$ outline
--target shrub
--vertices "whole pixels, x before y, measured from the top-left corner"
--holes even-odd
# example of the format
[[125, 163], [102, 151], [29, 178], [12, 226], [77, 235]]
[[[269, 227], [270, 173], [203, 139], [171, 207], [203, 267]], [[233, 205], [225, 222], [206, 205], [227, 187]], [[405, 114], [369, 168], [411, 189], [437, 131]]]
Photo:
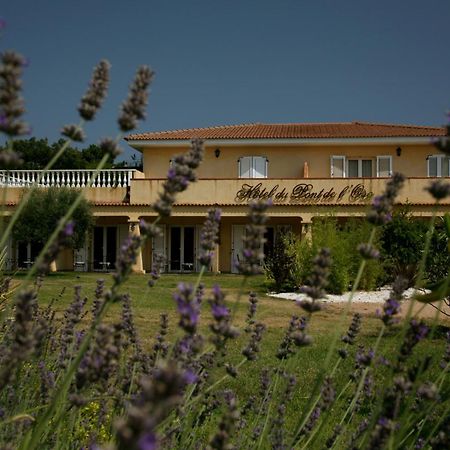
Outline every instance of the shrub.
[[[60, 221], [64, 216], [79, 195], [79, 191], [64, 187], [51, 187], [44, 189], [37, 189], [33, 190], [19, 219], [16, 223], [13, 229], [13, 236], [15, 240], [43, 244], [47, 242]], [[66, 242], [67, 246], [77, 249], [84, 245], [86, 234], [94, 222], [89, 202], [82, 198], [72, 215], [72, 219], [74, 223], [73, 233]]]
[[407, 208], [404, 208], [393, 214], [392, 220], [385, 225], [382, 229], [381, 241], [382, 245], [382, 255], [385, 267], [386, 281], [391, 282], [400, 274], [407, 277], [409, 285], [413, 285], [416, 275], [419, 261], [421, 260], [424, 246], [425, 235], [427, 227], [424, 221], [416, 219], [412, 216]]
[[[355, 281], [362, 258], [357, 249], [358, 243], [367, 242], [371, 233], [372, 229], [369, 223], [362, 218], [355, 218], [347, 221], [343, 228], [344, 240], [348, 242], [350, 261], [350, 282], [352, 286]], [[383, 267], [380, 259], [373, 259], [366, 261], [365, 268], [359, 283], [359, 288], [363, 290], [372, 290], [379, 286], [384, 277]], [[379, 230], [377, 229], [374, 236], [373, 244], [375, 248], [380, 248]]]
[[272, 252], [266, 257], [264, 267], [267, 278], [273, 281], [275, 291], [279, 292], [283, 290], [291, 290], [296, 287], [292, 273], [292, 268], [295, 257], [288, 251], [290, 243], [294, 236], [292, 233], [278, 233], [276, 236]]
[[[435, 283], [442, 279], [446, 278], [448, 276], [450, 265], [450, 249], [449, 238], [450, 232], [446, 228], [444, 221], [444, 218], [439, 218], [433, 234], [431, 238], [429, 255], [428, 253], [426, 264], [425, 278], [431, 283]], [[450, 222], [450, 219], [446, 219]]]
[[297, 287], [304, 285], [311, 272], [311, 265], [314, 254], [314, 250], [311, 241], [306, 238], [300, 238], [291, 233], [290, 238], [287, 242], [287, 252], [292, 258], [291, 274], [296, 288]]
[[350, 285], [351, 279], [351, 274], [350, 270], [351, 264], [350, 247], [351, 243], [348, 234], [341, 229], [336, 218], [331, 216], [322, 218], [322, 217], [314, 219], [312, 230], [312, 237], [313, 253], [316, 253], [318, 248], [329, 248], [332, 256], [332, 263], [327, 288], [328, 292], [335, 294], [341, 294], [347, 291]]

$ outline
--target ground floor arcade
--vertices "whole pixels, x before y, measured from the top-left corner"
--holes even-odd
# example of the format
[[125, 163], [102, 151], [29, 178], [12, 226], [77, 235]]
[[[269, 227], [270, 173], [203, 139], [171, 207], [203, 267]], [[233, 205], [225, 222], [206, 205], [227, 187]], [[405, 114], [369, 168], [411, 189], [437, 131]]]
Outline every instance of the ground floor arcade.
[[[64, 250], [57, 259], [55, 269], [61, 271], [93, 271], [106, 272], [114, 270], [116, 260], [123, 242], [130, 233], [139, 233], [139, 222], [142, 218], [149, 222], [154, 221], [156, 217], [149, 207], [122, 208], [124, 207], [96, 207], [94, 213], [96, 220], [95, 225], [88, 234], [84, 246], [76, 250]], [[150, 272], [156, 254], [164, 256], [164, 272], [197, 272], [200, 268], [197, 261], [200, 247], [200, 234], [208, 207], [179, 206], [175, 206], [172, 217], [160, 222], [161, 236], [146, 242], [137, 259], [134, 270], [141, 273]], [[344, 208], [336, 208], [331, 206], [303, 205], [275, 206], [270, 209], [264, 250], [265, 254], [269, 253], [278, 234], [289, 230], [298, 236], [308, 237], [312, 222], [317, 216], [332, 215], [342, 220], [356, 216], [363, 217], [367, 210], [367, 205], [355, 205]], [[210, 270], [214, 272], [235, 272], [237, 263], [242, 256], [248, 208], [244, 205], [222, 207], [222, 218], [220, 226], [219, 241]], [[7, 247], [6, 264], [8, 270], [27, 269], [32, 265], [40, 250], [39, 244], [15, 242], [10, 240]], [[430, 216], [433, 208], [422, 205], [416, 207], [412, 205], [412, 213], [418, 216]]]

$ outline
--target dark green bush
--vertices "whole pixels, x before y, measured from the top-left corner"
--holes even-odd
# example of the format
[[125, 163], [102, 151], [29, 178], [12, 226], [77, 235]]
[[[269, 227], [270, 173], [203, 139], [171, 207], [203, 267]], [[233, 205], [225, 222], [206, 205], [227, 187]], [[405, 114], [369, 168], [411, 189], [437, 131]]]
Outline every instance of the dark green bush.
[[381, 239], [382, 247], [382, 254], [384, 263], [386, 278], [386, 282], [392, 282], [397, 275], [401, 274], [407, 278], [410, 285], [414, 284], [418, 266], [422, 255], [427, 227], [423, 221], [413, 218], [408, 209], [404, 208], [394, 214], [391, 221], [383, 227]]
[[277, 233], [274, 244], [273, 251], [266, 257], [264, 267], [267, 278], [272, 281], [274, 285], [273, 288], [277, 292], [293, 290], [295, 287], [295, 283], [292, 271], [292, 267], [294, 263], [295, 256], [289, 250], [290, 241], [292, 241], [293, 237], [292, 233]]

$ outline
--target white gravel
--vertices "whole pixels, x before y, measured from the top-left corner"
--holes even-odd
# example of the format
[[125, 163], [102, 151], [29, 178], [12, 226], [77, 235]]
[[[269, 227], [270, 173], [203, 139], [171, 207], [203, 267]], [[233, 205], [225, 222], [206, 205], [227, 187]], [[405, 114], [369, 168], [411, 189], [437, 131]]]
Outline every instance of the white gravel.
[[[356, 291], [351, 302], [364, 303], [383, 303], [389, 297], [390, 291], [390, 287], [386, 286], [374, 291]], [[302, 300], [307, 298], [306, 294], [288, 293], [270, 293], [269, 296], [271, 297], [295, 300]], [[327, 298], [322, 300], [324, 303], [329, 302], [338, 303], [347, 302], [350, 293], [348, 292], [342, 295], [328, 295]], [[406, 299], [411, 298], [415, 290], [411, 288], [405, 291], [404, 298]]]

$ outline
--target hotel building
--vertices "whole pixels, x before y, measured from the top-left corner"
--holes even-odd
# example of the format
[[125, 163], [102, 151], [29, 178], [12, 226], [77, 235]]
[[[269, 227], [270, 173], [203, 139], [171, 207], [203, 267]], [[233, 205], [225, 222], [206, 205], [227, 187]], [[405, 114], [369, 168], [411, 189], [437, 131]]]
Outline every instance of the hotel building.
[[[332, 214], [339, 218], [364, 216], [373, 196], [382, 193], [386, 181], [395, 170], [408, 177], [397, 204], [408, 204], [413, 215], [421, 217], [431, 216], [434, 200], [424, 189], [432, 178], [450, 176], [450, 159], [433, 146], [433, 139], [446, 135], [445, 128], [354, 122], [349, 123], [285, 124], [249, 124], [134, 134], [126, 138], [127, 144], [143, 154], [143, 171], [120, 169], [102, 170], [93, 185], [86, 189], [86, 197], [91, 201], [96, 224], [87, 238], [85, 247], [79, 250], [62, 252], [57, 262], [57, 270], [108, 270], [113, 269], [120, 243], [128, 233], [139, 233], [138, 222], [142, 218], [150, 222], [157, 216], [150, 206], [156, 199], [174, 155], [187, 151], [193, 138], [203, 139], [205, 147], [204, 161], [198, 171], [198, 181], [177, 197], [172, 216], [161, 223], [162, 236], [145, 245], [135, 267], [136, 272], [150, 271], [155, 253], [164, 254], [167, 272], [186, 272], [199, 270], [195, 257], [198, 253], [200, 229], [208, 209], [214, 206], [222, 208], [220, 240], [211, 271], [233, 272], [242, 251], [248, 201], [258, 198], [271, 198], [274, 206], [270, 207], [266, 246], [272, 245], [277, 234], [288, 229], [299, 235], [308, 233], [314, 217]], [[10, 215], [19, 201], [22, 190], [28, 188], [39, 177], [39, 171], [20, 171], [0, 172], [0, 192], [7, 185], [5, 214]], [[40, 183], [44, 187], [53, 185], [80, 188], [87, 186], [92, 170], [54, 170], [47, 173]], [[31, 264], [38, 250], [30, 244], [9, 241], [8, 250], [8, 268], [25, 267]], [[439, 207], [440, 216], [450, 211], [450, 202], [447, 198]]]

